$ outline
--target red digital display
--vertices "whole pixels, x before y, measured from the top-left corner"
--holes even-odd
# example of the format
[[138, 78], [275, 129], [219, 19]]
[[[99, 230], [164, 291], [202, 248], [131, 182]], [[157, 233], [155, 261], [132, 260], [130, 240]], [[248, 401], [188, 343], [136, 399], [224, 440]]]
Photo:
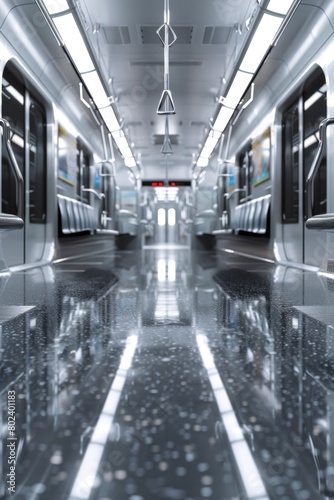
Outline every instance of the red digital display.
[[169, 187], [190, 187], [191, 185], [191, 181], [182, 180], [170, 181], [167, 182], [163, 181], [159, 181], [145, 180], [143, 181], [142, 182], [142, 186], [145, 187]]

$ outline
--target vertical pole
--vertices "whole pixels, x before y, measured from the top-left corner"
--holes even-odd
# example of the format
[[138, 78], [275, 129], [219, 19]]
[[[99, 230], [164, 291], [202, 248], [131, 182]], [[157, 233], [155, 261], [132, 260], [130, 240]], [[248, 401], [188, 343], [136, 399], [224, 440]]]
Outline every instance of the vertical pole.
[[165, 89], [169, 89], [169, 29], [170, 19], [169, 4], [169, 0], [164, 0], [164, 16], [165, 32], [164, 55], [164, 87]]

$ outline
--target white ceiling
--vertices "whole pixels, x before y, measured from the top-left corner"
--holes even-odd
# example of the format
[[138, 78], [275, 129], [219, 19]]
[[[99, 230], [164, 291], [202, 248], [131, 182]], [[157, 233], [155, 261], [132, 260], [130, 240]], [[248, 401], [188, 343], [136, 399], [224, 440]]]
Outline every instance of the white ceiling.
[[[164, 22], [164, 0], [77, 0], [77, 10], [90, 43], [106, 82], [112, 77], [110, 92], [117, 96], [116, 109], [124, 120], [126, 132], [136, 154], [141, 153], [142, 178], [164, 178], [165, 158], [161, 153], [161, 142], [165, 129], [165, 117], [157, 115], [156, 111], [163, 88], [163, 48], [155, 31]], [[173, 154], [168, 159], [169, 163], [168, 170], [174, 178], [190, 178], [193, 153], [198, 155], [199, 143], [203, 142], [210, 118], [215, 112], [217, 104], [215, 100], [222, 90], [221, 79], [228, 75], [247, 36], [245, 21], [251, 15], [257, 0], [170, 0], [170, 18], [172, 27], [179, 33], [179, 38], [170, 50], [170, 88], [175, 102], [176, 114], [169, 117], [169, 131], [173, 139]], [[241, 33], [237, 29], [239, 24]]]

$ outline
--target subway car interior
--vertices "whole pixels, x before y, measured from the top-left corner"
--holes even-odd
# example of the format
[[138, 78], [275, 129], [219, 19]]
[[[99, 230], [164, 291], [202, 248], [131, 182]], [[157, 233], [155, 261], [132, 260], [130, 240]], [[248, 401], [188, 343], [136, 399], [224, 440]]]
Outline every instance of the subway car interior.
[[334, 497], [334, 1], [324, 0], [0, 0], [0, 149], [0, 472], [0, 497], [22, 500], [322, 500]]

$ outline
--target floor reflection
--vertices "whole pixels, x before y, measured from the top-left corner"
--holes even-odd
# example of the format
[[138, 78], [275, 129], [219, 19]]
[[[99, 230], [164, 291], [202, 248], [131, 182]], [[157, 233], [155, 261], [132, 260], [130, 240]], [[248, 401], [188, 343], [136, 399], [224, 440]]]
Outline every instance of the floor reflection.
[[331, 310], [333, 287], [325, 278], [304, 272], [251, 261], [228, 254], [221, 258], [212, 253], [163, 248], [112, 255], [101, 254], [95, 262], [81, 259], [12, 275], [2, 282], [0, 316], [1, 466], [0, 495], [7, 496], [6, 475], [8, 471], [7, 393], [10, 389], [16, 393], [16, 499], [122, 500], [154, 500], [158, 498], [191, 500], [274, 499], [322, 499], [334, 497], [334, 316]]

